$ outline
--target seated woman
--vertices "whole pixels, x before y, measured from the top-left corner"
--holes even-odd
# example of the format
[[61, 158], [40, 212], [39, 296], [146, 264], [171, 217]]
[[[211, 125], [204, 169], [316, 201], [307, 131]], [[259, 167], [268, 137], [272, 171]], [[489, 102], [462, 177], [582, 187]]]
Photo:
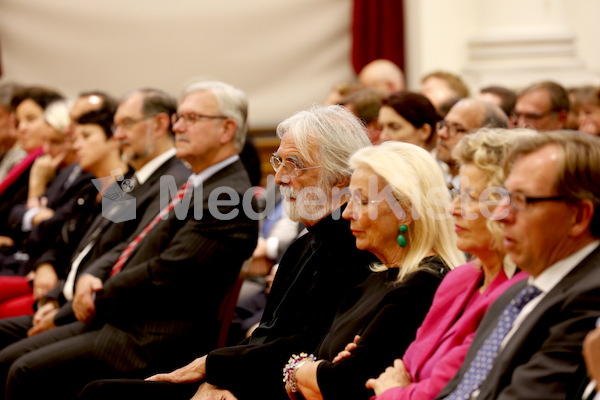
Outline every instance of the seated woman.
[[[65, 278], [70, 265], [68, 261], [79, 240], [95, 216], [101, 212], [101, 193], [105, 193], [114, 182], [114, 179], [105, 179], [115, 170], [128, 171], [129, 167], [122, 161], [119, 151], [119, 143], [112, 135], [112, 127], [113, 109], [101, 109], [86, 113], [77, 120], [74, 148], [77, 153], [77, 160], [82, 170], [100, 179], [101, 190], [89, 190], [88, 185], [82, 186], [76, 195], [61, 205], [57, 212], [66, 214], [59, 234], [43, 238], [45, 247], [39, 256], [28, 263], [34, 270], [32, 283], [26, 275], [0, 277], [0, 318], [3, 318], [33, 313], [32, 305], [39, 299], [41, 303], [45, 302], [43, 296], [56, 285], [61, 278]], [[53, 310], [57, 305], [53, 305], [49, 310]]]
[[[372, 252], [381, 262], [364, 282], [351, 291], [339, 309], [331, 327], [312, 357], [303, 353], [299, 356], [293, 355], [284, 371], [287, 393], [294, 399], [297, 390], [306, 399], [368, 398], [369, 394], [363, 384], [366, 379], [373, 376], [395, 358], [401, 355], [412, 340], [430, 306], [434, 293], [445, 272], [464, 261], [463, 255], [456, 247], [456, 239], [447, 210], [449, 198], [442, 174], [434, 159], [427, 151], [409, 143], [389, 142], [379, 146], [363, 149], [352, 156], [350, 163], [354, 170], [350, 184], [349, 203], [342, 216], [350, 220], [357, 247]], [[352, 355], [336, 363], [330, 362], [357, 333], [362, 337]], [[297, 351], [315, 350], [301, 348]]]
[[[455, 219], [455, 228], [458, 238], [458, 248], [475, 256], [472, 261], [451, 271], [444, 279], [437, 291], [430, 309], [417, 333], [417, 337], [410, 345], [402, 357], [377, 378], [367, 381], [367, 386], [375, 391], [378, 400], [421, 399], [434, 399], [460, 367], [480, 322], [491, 303], [511, 285], [527, 276], [524, 272], [515, 273], [516, 267], [507, 256], [502, 246], [501, 228], [497, 221], [490, 219], [501, 187], [505, 178], [501, 162], [519, 138], [537, 134], [527, 130], [483, 129], [476, 133], [463, 137], [452, 153], [462, 166], [460, 172], [460, 195], [454, 198], [452, 213]], [[349, 345], [348, 351], [355, 346]]]
[[379, 139], [382, 142], [391, 140], [412, 143], [425, 149], [431, 151], [435, 148], [437, 140], [436, 124], [442, 119], [438, 114], [429, 100], [424, 96], [420, 94], [407, 91], [394, 93], [384, 99], [379, 112], [378, 120], [381, 131]]

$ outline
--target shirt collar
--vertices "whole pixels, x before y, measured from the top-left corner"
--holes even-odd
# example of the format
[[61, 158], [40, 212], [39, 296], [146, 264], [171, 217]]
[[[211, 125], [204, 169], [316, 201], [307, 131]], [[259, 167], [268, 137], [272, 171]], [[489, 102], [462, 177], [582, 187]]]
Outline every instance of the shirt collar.
[[543, 292], [546, 293], [553, 289], [558, 283], [586, 257], [600, 245], [600, 240], [595, 240], [574, 253], [550, 266], [535, 278], [531, 277], [529, 279], [529, 284], [534, 285]]
[[199, 187], [202, 183], [208, 179], [217, 172], [235, 162], [239, 159], [239, 155], [236, 154], [219, 162], [215, 164], [210, 166], [197, 174], [192, 174], [189, 179], [194, 187]]
[[156, 170], [165, 163], [165, 162], [176, 154], [176, 148], [171, 148], [165, 152], [150, 161], [137, 171], [135, 172], [134, 176], [138, 183], [138, 184], [143, 185]]

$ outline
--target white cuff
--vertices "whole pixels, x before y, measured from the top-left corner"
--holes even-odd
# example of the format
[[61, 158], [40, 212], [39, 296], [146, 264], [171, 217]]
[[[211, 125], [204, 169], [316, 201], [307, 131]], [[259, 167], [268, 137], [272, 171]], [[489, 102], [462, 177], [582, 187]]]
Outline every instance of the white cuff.
[[36, 207], [26, 211], [23, 217], [21, 228], [23, 232], [29, 232], [31, 231], [33, 227], [33, 223], [32, 221], [35, 216], [39, 211], [42, 207]]

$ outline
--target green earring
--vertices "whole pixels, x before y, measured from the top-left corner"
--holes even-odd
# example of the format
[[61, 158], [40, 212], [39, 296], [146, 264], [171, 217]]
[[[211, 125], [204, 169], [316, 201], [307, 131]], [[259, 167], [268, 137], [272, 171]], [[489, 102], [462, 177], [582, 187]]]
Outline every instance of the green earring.
[[404, 235], [408, 230], [408, 229], [407, 225], [403, 224], [398, 228], [399, 233], [397, 237], [397, 241], [400, 246], [404, 248], [407, 244], [407, 240], [405, 236]]

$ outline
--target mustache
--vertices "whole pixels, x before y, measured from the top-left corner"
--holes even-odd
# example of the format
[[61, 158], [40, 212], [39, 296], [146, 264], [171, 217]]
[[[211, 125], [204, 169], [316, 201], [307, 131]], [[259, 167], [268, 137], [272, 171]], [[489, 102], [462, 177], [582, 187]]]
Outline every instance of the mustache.
[[175, 136], [175, 140], [178, 141], [183, 141], [190, 142], [190, 140], [188, 136], [184, 134], [176, 134]]
[[280, 192], [283, 197], [288, 198], [297, 198], [298, 194], [296, 190], [289, 186], [280, 186]]

